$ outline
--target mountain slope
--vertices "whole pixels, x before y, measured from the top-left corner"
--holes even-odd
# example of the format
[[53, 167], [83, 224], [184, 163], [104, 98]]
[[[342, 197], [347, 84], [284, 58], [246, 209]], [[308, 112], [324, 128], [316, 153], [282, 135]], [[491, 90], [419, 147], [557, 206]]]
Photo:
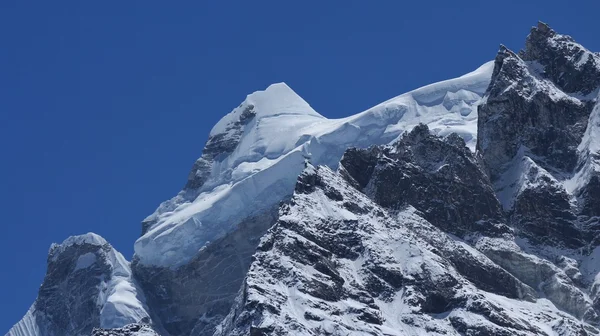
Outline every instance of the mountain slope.
[[453, 131], [461, 133], [473, 147], [475, 143], [476, 107], [481, 96], [487, 87], [491, 73], [491, 62], [474, 72], [455, 79], [427, 86], [392, 99], [364, 112], [344, 119], [330, 120], [321, 116], [284, 84], [274, 84], [264, 91], [251, 94], [241, 105], [221, 120], [212, 130], [201, 158], [195, 163], [185, 188], [174, 198], [162, 204], [155, 213], [144, 221], [144, 235], [136, 242], [133, 269], [148, 297], [149, 304], [165, 322], [165, 327], [172, 335], [210, 335], [213, 329], [228, 312], [250, 264], [252, 256], [261, 236], [275, 223], [280, 202], [289, 198], [306, 159], [314, 163], [336, 167], [346, 148], [352, 146], [361, 147], [392, 142], [405, 130], [421, 122], [428, 123], [436, 133], [446, 135]]
[[[401, 188], [386, 195], [398, 202], [395, 206], [382, 207], [367, 196], [372, 188], [385, 187], [394, 182], [385, 173], [373, 175], [365, 188], [367, 195], [355, 190], [356, 180], [348, 170], [364, 163], [364, 157], [351, 154], [343, 160], [340, 175], [324, 167], [308, 166], [299, 178], [295, 193], [288, 206], [282, 207], [279, 220], [261, 241], [234, 309], [218, 329], [216, 335], [458, 335], [468, 332], [474, 335], [564, 335], [598, 333], [596, 329], [563, 312], [551, 300], [538, 297], [540, 293], [497, 265], [490, 259], [455, 236], [448, 235], [423, 218], [426, 214], [417, 210], [403, 199]], [[426, 128], [414, 131], [393, 148], [376, 148], [374, 173], [407, 159], [406, 151], [435, 152], [437, 148], [461, 150], [461, 144], [452, 144], [431, 136], [425, 144], [414, 142], [415, 138], [425, 136]], [[410, 159], [414, 170], [439, 182], [446, 176], [452, 176], [466, 166], [457, 162], [447, 163], [446, 172], [430, 174], [429, 167]], [[489, 223], [478, 223], [486, 230], [499, 233], [495, 240], [509, 246], [512, 236], [509, 231], [501, 233]], [[435, 212], [453, 203], [437, 202]], [[565, 279], [564, 273], [557, 271], [553, 276]], [[473, 159], [468, 149], [463, 158]], [[455, 181], [455, 188], [461, 188], [460, 182]]]

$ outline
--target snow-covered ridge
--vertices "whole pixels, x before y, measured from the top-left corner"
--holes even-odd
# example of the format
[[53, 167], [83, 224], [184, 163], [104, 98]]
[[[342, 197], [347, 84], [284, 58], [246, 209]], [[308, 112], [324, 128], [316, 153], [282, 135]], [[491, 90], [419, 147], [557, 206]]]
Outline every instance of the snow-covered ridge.
[[391, 99], [361, 113], [343, 119], [327, 119], [319, 114], [290, 88], [282, 83], [269, 86], [266, 90], [250, 94], [242, 104], [227, 115], [212, 129], [204, 154], [197, 166], [201, 168], [197, 173], [202, 178], [197, 189], [184, 191], [162, 205], [144, 221], [150, 223], [146, 232], [135, 244], [136, 257], [142, 264], [166, 267], [176, 267], [186, 263], [206, 245], [233, 230], [242, 219], [273, 207], [292, 193], [298, 174], [302, 171], [305, 160], [335, 168], [347, 147], [364, 147], [391, 142], [405, 131], [420, 123], [426, 123], [433, 132], [444, 136], [452, 132], [460, 134], [471, 149], [475, 148], [478, 103], [489, 83], [494, 62], [488, 62], [473, 72], [457, 78], [426, 86]]

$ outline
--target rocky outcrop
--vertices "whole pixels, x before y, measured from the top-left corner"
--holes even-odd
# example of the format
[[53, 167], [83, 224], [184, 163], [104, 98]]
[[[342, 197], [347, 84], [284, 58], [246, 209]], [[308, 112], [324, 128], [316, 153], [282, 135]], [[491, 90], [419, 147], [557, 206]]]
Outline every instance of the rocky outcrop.
[[[582, 230], [580, 214], [589, 216], [594, 213], [593, 196], [587, 190], [594, 190], [594, 178], [589, 178], [579, 190], [581, 197], [577, 198], [564, 184], [586, 165], [581, 158], [586, 149], [581, 146], [594, 105], [600, 81], [600, 59], [567, 36], [558, 34], [545, 24], [541, 23], [532, 29], [527, 39], [525, 49], [517, 54], [502, 46], [496, 58], [494, 72], [483, 102], [479, 107], [477, 150], [505, 209], [509, 212], [510, 224], [519, 230], [519, 234], [536, 244], [556, 244], [569, 248], [576, 248], [588, 245], [595, 235], [593, 227]], [[571, 181], [571, 184], [579, 185], [581, 181]]]
[[[326, 168], [308, 166], [299, 179], [295, 194], [289, 204], [283, 207], [278, 221], [262, 239], [234, 308], [217, 331], [216, 335], [334, 335], [350, 333], [376, 335], [414, 335], [417, 331], [433, 335], [457, 335], [475, 330], [482, 335], [543, 335], [550, 320], [562, 320], [565, 326], [562, 335], [598, 331], [557, 310], [535, 304], [536, 292], [469, 245], [452, 238], [420, 216], [420, 212], [410, 206], [385, 209], [350, 185], [347, 173], [339, 175]], [[506, 309], [509, 301], [524, 308], [518, 310]], [[487, 272], [495, 275], [493, 280]]]
[[462, 236], [476, 232], [486, 232], [499, 235], [511, 233], [511, 229], [502, 223], [504, 215], [486, 174], [483, 172], [473, 154], [458, 135], [452, 134], [443, 140], [430, 133], [427, 126], [421, 124], [406, 134], [394, 145], [386, 147], [373, 147], [365, 150], [349, 149], [341, 160], [341, 172], [353, 184], [368, 195], [380, 205], [386, 208], [399, 208], [410, 205], [420, 211], [427, 220], [443, 230]]
[[537, 26], [531, 29], [530, 33], [526, 40], [525, 49], [519, 53], [520, 57], [525, 61], [530, 61], [538, 63], [543, 66], [543, 70], [542, 75], [550, 80], [554, 83], [563, 91], [569, 93], [575, 93], [588, 94], [594, 92], [600, 85], [600, 59], [597, 53], [593, 53], [574, 41], [572, 37], [556, 33], [550, 26], [540, 21]]
[[100, 236], [90, 233], [85, 235], [70, 237], [61, 244], [53, 244], [49, 250], [47, 272], [35, 302], [26, 317], [8, 332], [7, 336], [68, 335], [78, 336], [83, 335], [88, 336], [95, 327], [113, 328], [142, 320], [150, 320], [144, 301], [144, 296], [132, 278], [129, 263]]
[[151, 326], [143, 324], [136, 323], [132, 324], [126, 325], [121, 328], [105, 329], [99, 328], [95, 328], [90, 336], [158, 336], [158, 334], [153, 330]]
[[256, 114], [254, 110], [254, 105], [250, 104], [244, 104], [237, 108], [240, 110], [239, 117], [238, 117], [225, 126], [225, 129], [218, 133], [210, 135], [200, 158], [194, 164], [191, 170], [186, 184], [184, 189], [197, 189], [201, 187], [211, 175], [212, 164], [215, 160], [219, 161], [233, 152], [238, 145], [243, 133], [244, 126], [248, 124]]

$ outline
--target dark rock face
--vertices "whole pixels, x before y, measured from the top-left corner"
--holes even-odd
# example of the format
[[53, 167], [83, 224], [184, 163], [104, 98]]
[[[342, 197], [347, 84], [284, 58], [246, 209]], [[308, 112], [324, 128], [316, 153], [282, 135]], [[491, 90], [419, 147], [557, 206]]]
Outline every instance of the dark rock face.
[[127, 325], [121, 328], [105, 329], [99, 328], [95, 328], [90, 336], [159, 336], [152, 328], [151, 326], [143, 324], [136, 323]]
[[254, 117], [256, 113], [252, 104], [245, 106], [239, 117], [239, 119], [227, 126], [226, 130], [222, 133], [212, 135], [208, 140], [203, 151], [201, 158], [195, 162], [191, 170], [186, 184], [183, 190], [190, 189], [198, 189], [204, 184], [210, 175], [213, 161], [219, 161], [231, 153], [238, 145], [242, 135], [244, 126], [250, 122]]
[[184, 335], [212, 335], [215, 326], [226, 316], [241, 285], [261, 236], [276, 221], [277, 208], [269, 212], [247, 219], [239, 225], [237, 230], [212, 243], [197, 257], [187, 264], [175, 269], [148, 267], [134, 261], [132, 267], [135, 276], [146, 293], [147, 303], [163, 323], [163, 327], [171, 336]]
[[502, 46], [496, 58], [494, 72], [486, 97], [486, 102], [478, 107], [478, 138], [477, 149], [490, 172], [492, 180], [498, 178], [507, 165], [517, 154], [522, 145], [534, 155], [543, 158], [540, 163], [547, 171], [555, 168], [569, 171], [576, 167], [577, 159], [577, 147], [585, 130], [592, 105], [563, 93], [550, 81], [538, 78], [536, 71], [514, 53]]
[[[370, 335], [402, 335], [417, 328], [436, 335], [456, 335], [473, 331], [481, 335], [540, 335], [545, 333], [532, 321], [548, 318], [552, 313], [531, 313], [529, 320], [517, 317], [483, 291], [489, 291], [516, 300], [535, 301], [536, 292], [479, 252], [451, 238], [420, 216], [414, 208], [396, 208], [391, 213], [348, 184], [349, 170], [341, 169], [339, 176], [325, 167], [310, 167], [300, 176], [296, 192], [290, 203], [282, 208], [279, 220], [261, 241], [235, 306], [214, 335], [338, 335], [350, 333]], [[344, 166], [357, 168], [368, 166], [356, 150], [349, 150]], [[576, 319], [561, 315], [569, 325], [562, 334], [567, 335], [583, 328]], [[478, 322], [474, 323], [468, 314], [476, 314]], [[354, 204], [353, 211], [346, 208], [348, 203]], [[446, 143], [437, 137], [431, 140]], [[352, 164], [353, 154], [358, 162]], [[460, 311], [468, 315], [455, 314]]]
[[[519, 230], [519, 234], [537, 244], [541, 243], [574, 248], [585, 246], [594, 240], [597, 231], [593, 226], [583, 227], [579, 215], [595, 216], [597, 212], [595, 186], [595, 177], [585, 182], [575, 199], [565, 188], [563, 182], [582, 169], [587, 169], [580, 145], [596, 102], [595, 97], [600, 85], [600, 60], [597, 55], [588, 51], [568, 36], [558, 34], [542, 22], [532, 29], [527, 39], [525, 49], [518, 55], [502, 46], [496, 58], [494, 72], [483, 103], [479, 107], [477, 150], [497, 192], [502, 195], [509, 214], [510, 224]], [[513, 189], [512, 193], [505, 191]]]
[[558, 239], [567, 247], [576, 248], [581, 246], [585, 243], [583, 233], [575, 227], [574, 222], [577, 218], [571, 210], [571, 206], [569, 202], [569, 197], [564, 190], [554, 187], [541, 187], [523, 191], [517, 198], [512, 216], [512, 221], [521, 231], [523, 236], [527, 237], [531, 242], [540, 243], [551, 244]]
[[[72, 335], [85, 335], [91, 333], [92, 329], [100, 324], [100, 307], [97, 303], [99, 293], [98, 289], [103, 277], [109, 278], [111, 274], [111, 267], [102, 256], [100, 250], [104, 249], [106, 253], [112, 247], [108, 245], [100, 247], [92, 244], [73, 245], [56, 256], [51, 252], [48, 259], [48, 269], [43, 283], [39, 291], [35, 306], [38, 325], [45, 325], [49, 327], [47, 331], [47, 335], [60, 335], [66, 333]], [[96, 257], [97, 261], [85, 269], [76, 270], [78, 257], [90, 253]]]
[[410, 204], [421, 212], [426, 219], [443, 230], [462, 236], [475, 231], [481, 231], [501, 233], [510, 233], [510, 229], [504, 225], [499, 224], [503, 219], [503, 213], [486, 174], [481, 170], [476, 159], [466, 146], [461, 138], [454, 134], [443, 140], [431, 134], [426, 125], [419, 125], [400, 139], [393, 147], [374, 147], [364, 150], [352, 149], [347, 152], [341, 162], [341, 172], [353, 185], [358, 187], [373, 198], [378, 204], [386, 208], [399, 208]]
[[537, 26], [531, 29], [531, 32], [526, 41], [526, 45], [524, 50], [520, 52], [521, 58], [526, 61], [534, 61], [539, 63], [544, 66], [544, 70], [543, 75], [554, 83], [565, 92], [571, 93], [575, 93], [579, 92], [585, 94], [592, 92], [600, 85], [600, 64], [598, 55], [587, 50], [575, 42], [570, 36], [558, 34], [545, 23], [539, 22]]
[[597, 173], [592, 176], [587, 184], [580, 192], [579, 196], [583, 201], [581, 205], [582, 210], [581, 213], [587, 216], [594, 217], [600, 216], [600, 174]]

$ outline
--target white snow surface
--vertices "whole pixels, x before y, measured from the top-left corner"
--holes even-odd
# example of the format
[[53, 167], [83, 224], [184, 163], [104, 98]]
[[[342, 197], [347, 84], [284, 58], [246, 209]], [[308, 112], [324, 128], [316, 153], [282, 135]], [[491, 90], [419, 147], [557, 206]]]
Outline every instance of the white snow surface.
[[274, 84], [266, 89], [249, 95], [244, 102], [215, 125], [209, 136], [227, 135], [247, 107], [251, 107], [256, 115], [245, 125], [239, 142], [233, 152], [213, 162], [208, 180], [190, 198], [189, 191], [182, 191], [172, 199], [165, 202], [147, 219], [155, 222], [135, 244], [136, 256], [142, 264], [163, 267], [177, 267], [186, 263], [206, 245], [233, 230], [242, 219], [270, 208], [292, 194], [297, 177], [304, 167], [305, 159], [314, 164], [336, 167], [346, 148], [390, 143], [403, 133], [420, 123], [427, 124], [432, 132], [445, 136], [455, 131], [464, 138], [469, 148], [475, 149], [477, 126], [477, 107], [489, 83], [493, 67], [492, 61], [461, 77], [429, 85], [396, 97], [358, 114], [343, 119], [327, 119], [318, 113], [284, 83]]
[[112, 266], [112, 276], [108, 279], [102, 282], [97, 304], [101, 307], [100, 316], [100, 328], [117, 328], [129, 324], [138, 322], [144, 318], [149, 317], [148, 311], [143, 293], [138, 287], [133, 278], [129, 263], [119, 252], [112, 248], [106, 257]]
[[96, 255], [93, 253], [89, 252], [79, 257], [76, 264], [75, 271], [88, 268], [96, 262]]
[[53, 260], [56, 260], [60, 254], [70, 247], [74, 245], [79, 245], [88, 244], [92, 245], [101, 246], [108, 244], [108, 242], [102, 237], [94, 233], [90, 232], [85, 234], [75, 236], [71, 236], [66, 239], [60, 244], [53, 243], [50, 248], [50, 252], [53, 256]]

